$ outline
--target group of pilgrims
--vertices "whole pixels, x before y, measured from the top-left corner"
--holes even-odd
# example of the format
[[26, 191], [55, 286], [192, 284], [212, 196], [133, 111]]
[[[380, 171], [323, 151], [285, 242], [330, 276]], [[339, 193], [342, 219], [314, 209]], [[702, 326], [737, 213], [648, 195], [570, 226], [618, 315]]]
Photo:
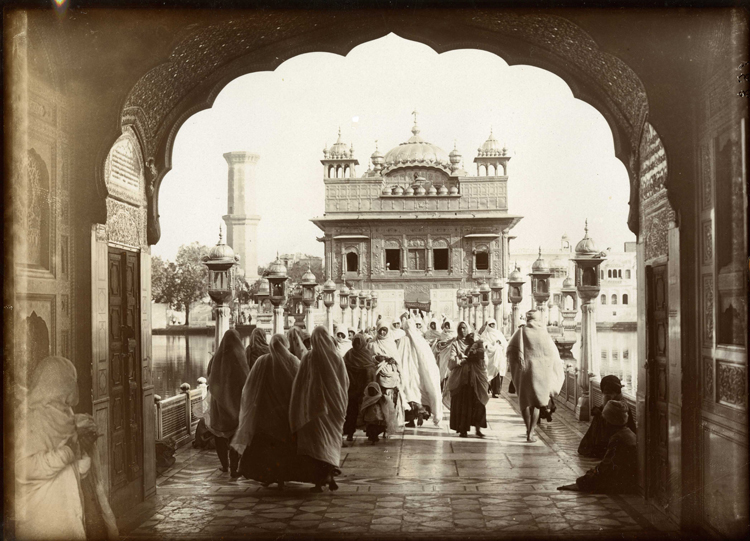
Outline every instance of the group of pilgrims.
[[550, 420], [549, 407], [563, 383], [564, 369], [557, 348], [534, 310], [526, 314], [526, 322], [508, 341], [494, 319], [488, 319], [476, 333], [465, 320], [458, 323], [413, 310], [388, 323], [379, 318], [374, 328], [357, 331], [335, 324], [332, 335], [324, 326], [315, 327], [310, 334], [301, 327], [292, 327], [284, 334], [274, 334], [267, 343], [265, 330], [254, 328], [246, 349], [236, 329], [227, 331], [208, 366], [208, 409], [203, 420], [213, 437], [222, 469], [234, 478], [243, 477], [283, 489], [286, 482], [312, 483], [311, 491], [336, 490], [343, 439], [351, 443], [357, 430], [362, 430], [372, 444], [407, 427], [420, 428], [427, 420], [440, 429], [444, 410], [449, 410], [450, 429], [467, 438], [473, 426], [476, 437], [483, 438], [482, 428], [487, 428], [486, 406], [491, 397], [498, 398], [508, 369], [526, 427], [526, 442], [535, 442], [534, 429], [540, 415]]

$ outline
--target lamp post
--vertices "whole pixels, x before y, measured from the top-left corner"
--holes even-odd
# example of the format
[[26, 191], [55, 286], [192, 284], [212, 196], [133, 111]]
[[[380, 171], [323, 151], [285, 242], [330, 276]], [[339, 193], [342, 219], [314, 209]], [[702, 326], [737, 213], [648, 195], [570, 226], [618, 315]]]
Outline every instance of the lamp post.
[[355, 311], [358, 305], [359, 291], [352, 289], [349, 295], [349, 305], [351, 313], [351, 327], [354, 328], [355, 326]]
[[461, 307], [462, 315], [461, 320], [469, 324], [469, 308], [471, 301], [470, 290], [466, 289], [467, 290], [462, 290], [461, 303]]
[[[344, 282], [341, 287], [339, 293], [339, 304], [342, 314], [341, 323], [345, 325], [346, 319], [346, 310], [348, 306], [349, 302], [348, 300], [350, 291]], [[330, 330], [333, 336], [333, 329]]]
[[372, 292], [368, 290], [365, 300], [365, 304], [366, 314], [365, 321], [363, 327], [363, 331], [367, 330], [371, 326], [372, 320]]
[[[590, 377], [598, 374], [598, 362], [596, 358], [597, 345], [595, 308], [597, 299], [600, 291], [600, 280], [599, 267], [606, 258], [606, 254], [597, 250], [593, 240], [589, 236], [586, 222], [584, 238], [576, 245], [574, 261], [576, 269], [575, 285], [581, 301], [582, 321], [582, 341], [578, 375], [578, 384], [580, 388], [581, 395], [576, 406], [576, 415], [579, 420], [588, 421], [590, 417], [589, 388]], [[594, 373], [589, 373], [592, 368]]]
[[495, 278], [490, 282], [491, 296], [492, 303], [494, 307], [494, 317], [498, 329], [503, 331], [504, 325], [502, 317], [503, 317], [503, 281], [499, 278]]
[[523, 301], [523, 287], [525, 282], [518, 266], [516, 264], [514, 271], [510, 273], [508, 280], [508, 299], [512, 306], [512, 310], [511, 319], [512, 323], [511, 336], [519, 328], [520, 324], [519, 304]]
[[305, 325], [308, 332], [312, 332], [313, 326], [313, 317], [312, 306], [315, 301], [316, 295], [316, 288], [317, 284], [315, 275], [311, 271], [309, 264], [308, 269], [303, 275], [300, 283], [303, 289], [302, 296], [302, 301], [305, 306], [306, 311], [305, 316]]
[[542, 257], [540, 246], [538, 259], [532, 265], [532, 271], [529, 273], [532, 279], [532, 294], [536, 303], [536, 309], [540, 311], [542, 318], [543, 325], [547, 326], [549, 310], [547, 303], [550, 297], [549, 280], [552, 274], [548, 265]]
[[471, 291], [470, 296], [470, 301], [473, 308], [473, 313], [469, 314], [472, 320], [471, 324], [474, 328], [475, 332], [477, 330], [478, 312], [478, 308], [480, 304], [480, 293], [479, 288], [475, 286]]
[[232, 267], [239, 261], [239, 257], [235, 255], [231, 247], [225, 244], [220, 230], [218, 243], [210, 251], [208, 255], [203, 257], [203, 262], [208, 269], [208, 290], [210, 298], [216, 303], [215, 350], [217, 351], [222, 338], [229, 329], [230, 308], [229, 304], [232, 299]]
[[371, 294], [372, 296], [372, 303], [371, 322], [371, 326], [373, 326], [377, 323], [376, 311], [378, 303], [378, 299], [377, 292], [373, 290]]
[[359, 324], [355, 330], [355, 331], [360, 329], [358, 328], [365, 325], [365, 314], [367, 291], [365, 290], [361, 290], [358, 295], [360, 314], [359, 320]]
[[[330, 279], [323, 284], [323, 301], [326, 308], [326, 324], [329, 334], [333, 335], [333, 322], [331, 310], [335, 302], [336, 284]], [[307, 332], [311, 332], [309, 328]]]
[[255, 295], [255, 299], [258, 306], [258, 311], [259, 313], [263, 312], [264, 308], [264, 304], [266, 300], [270, 297], [270, 285], [267, 278], [261, 278], [261, 279], [258, 291]]
[[283, 307], [286, 297], [286, 282], [288, 278], [286, 266], [278, 257], [269, 267], [267, 276], [269, 281], [271, 290], [270, 299], [274, 307], [273, 328], [273, 334], [284, 332]]
[[458, 289], [456, 293], [456, 302], [458, 309], [458, 319], [459, 321], [463, 320], [463, 300], [464, 290], [462, 289]]
[[490, 300], [491, 290], [489, 285], [484, 281], [479, 287], [480, 295], [480, 300], [482, 307], [482, 324], [484, 325], [487, 320], [487, 308], [490, 304]]

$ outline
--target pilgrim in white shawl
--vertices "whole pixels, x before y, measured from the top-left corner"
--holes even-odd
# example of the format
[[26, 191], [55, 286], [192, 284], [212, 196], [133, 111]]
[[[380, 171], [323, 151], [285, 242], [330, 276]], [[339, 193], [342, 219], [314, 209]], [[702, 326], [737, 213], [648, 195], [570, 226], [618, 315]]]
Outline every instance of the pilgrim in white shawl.
[[293, 473], [293, 465], [296, 460], [296, 447], [293, 441], [289, 421], [289, 408], [293, 383], [300, 365], [299, 359], [289, 352], [287, 338], [281, 334], [274, 334], [270, 341], [270, 353], [262, 356], [257, 359], [245, 382], [242, 393], [238, 427], [232, 441], [232, 448], [241, 455], [238, 472], [246, 478], [256, 480], [266, 485], [276, 482], [281, 490], [286, 480], [294, 480], [288, 476]]
[[545, 328], [537, 311], [533, 310], [526, 313], [526, 325], [519, 327], [511, 339], [507, 349], [508, 360], [513, 382], [518, 395], [519, 405], [527, 430], [527, 442], [536, 441], [533, 431], [538, 421], [540, 411], [548, 406], [551, 398], [557, 395], [561, 388], [564, 378], [564, 369], [557, 347]]
[[394, 341], [398, 344], [401, 338], [403, 338], [405, 334], [404, 330], [401, 328], [403, 323], [397, 318], [392, 321], [391, 328], [391, 336]]
[[438, 321], [431, 317], [424, 318], [426, 323], [427, 327], [424, 332], [424, 336], [426, 340], [431, 347], [433, 347], [436, 341], [441, 337], [441, 333], [438, 329]]
[[455, 332], [451, 330], [452, 325], [450, 321], [446, 321], [443, 326], [444, 330], [442, 336], [434, 345], [433, 349], [439, 368], [441, 385], [441, 389], [444, 389], [446, 381], [450, 373], [449, 365], [450, 359], [458, 356], [465, 355], [467, 347], [471, 344], [466, 340], [471, 331], [467, 323], [463, 321], [459, 323]]
[[338, 354], [342, 357], [352, 348], [352, 342], [347, 335], [349, 335], [348, 330], [346, 326], [342, 324], [336, 326], [335, 331], [335, 340]]
[[47, 357], [38, 363], [31, 376], [27, 399], [28, 409], [19, 423], [23, 430], [16, 442], [16, 506], [18, 512], [15, 532], [19, 539], [52, 539], [71, 540], [92, 538], [99, 539], [114, 539], [117, 535], [116, 522], [108, 502], [95, 442], [98, 435], [94, 421], [90, 415], [74, 413], [72, 408], [78, 403], [77, 371], [71, 361], [62, 357]]
[[479, 428], [486, 428], [486, 405], [489, 399], [487, 392], [488, 384], [485, 351], [482, 340], [478, 340], [470, 345], [465, 356], [452, 357], [450, 363], [451, 372], [448, 380], [447, 387], [450, 398], [450, 429], [459, 432], [460, 437], [467, 437], [467, 433], [474, 425], [477, 437], [485, 437]]
[[387, 324], [380, 322], [377, 328], [377, 333], [374, 339], [369, 342], [368, 346], [375, 355], [380, 355], [385, 357], [394, 359], [400, 365], [400, 357], [397, 344], [392, 337], [392, 333], [391, 329]]
[[487, 359], [487, 375], [490, 382], [488, 392], [491, 392], [493, 398], [497, 398], [501, 390], [504, 377], [507, 371], [507, 357], [506, 350], [508, 342], [502, 331], [497, 328], [497, 324], [495, 318], [489, 318], [479, 333], [477, 338], [483, 341]]
[[296, 479], [314, 484], [312, 491], [321, 493], [323, 484], [328, 484], [330, 490], [336, 490], [338, 486], [333, 478], [339, 474], [340, 454], [342, 442], [342, 430], [346, 414], [349, 384], [349, 380], [343, 360], [336, 350], [336, 345], [326, 329], [319, 325], [313, 330], [311, 338], [311, 351], [304, 356], [293, 385], [289, 413], [291, 433], [296, 436], [297, 450]]
[[407, 426], [413, 427], [415, 417], [419, 422], [420, 427], [423, 420], [432, 416], [434, 425], [439, 426], [442, 419], [442, 401], [440, 387], [440, 372], [431, 349], [420, 332], [416, 328], [410, 315], [405, 314], [402, 319], [405, 336], [401, 339], [398, 349], [401, 361], [400, 367], [402, 382], [403, 400], [411, 405], [411, 418], [407, 412]]
[[233, 479], [240, 475], [237, 471], [239, 455], [234, 449], [230, 448], [230, 443], [238, 426], [241, 400], [244, 385], [249, 372], [246, 355], [238, 331], [231, 329], [225, 333], [214, 357], [208, 365], [208, 385], [210, 397], [208, 429], [215, 435], [216, 451], [221, 464], [221, 471], [226, 472], [228, 468]]

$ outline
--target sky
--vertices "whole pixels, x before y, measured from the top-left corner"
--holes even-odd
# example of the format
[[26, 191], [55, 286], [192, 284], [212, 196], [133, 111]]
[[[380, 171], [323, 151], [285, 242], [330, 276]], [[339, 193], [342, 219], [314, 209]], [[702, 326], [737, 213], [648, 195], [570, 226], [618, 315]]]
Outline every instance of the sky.
[[439, 54], [426, 45], [391, 35], [355, 47], [346, 57], [328, 53], [306, 53], [286, 61], [274, 71], [249, 74], [233, 80], [220, 93], [211, 108], [191, 116], [178, 131], [173, 150], [173, 168], [164, 178], [160, 192], [161, 238], [152, 253], [173, 260], [179, 246], [196, 240], [209, 246], [217, 243], [221, 216], [227, 213], [227, 164], [222, 154], [232, 151], [247, 151], [259, 154], [256, 185], [257, 209], [262, 218], [258, 227], [258, 264], [265, 265], [279, 253], [304, 253], [323, 256], [322, 233], [309, 219], [324, 214], [323, 148], [334, 144], [340, 127], [343, 141], [354, 145], [358, 177], [366, 171], [376, 143], [382, 154], [410, 138], [415, 109], [422, 138], [449, 151], [456, 145], [470, 174], [477, 172], [473, 159], [491, 131], [509, 149], [508, 213], [524, 217], [514, 230], [516, 248], [559, 247], [562, 234], [567, 233], [574, 244], [584, 236], [584, 219], [598, 247], [622, 250], [624, 242], [637, 240], [627, 227], [629, 189], [626, 168], [615, 156], [612, 133], [603, 116], [593, 107], [575, 98], [564, 80], [547, 71], [526, 65], [510, 66], [495, 54], [469, 48]]

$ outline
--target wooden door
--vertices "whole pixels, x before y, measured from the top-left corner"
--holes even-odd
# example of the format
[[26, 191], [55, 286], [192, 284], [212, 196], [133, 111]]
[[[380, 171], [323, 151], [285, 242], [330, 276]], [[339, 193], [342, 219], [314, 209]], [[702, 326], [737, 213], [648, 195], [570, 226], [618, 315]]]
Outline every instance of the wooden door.
[[113, 510], [118, 515], [142, 501], [143, 476], [141, 391], [139, 294], [139, 263], [137, 254], [118, 249], [109, 248], [109, 335], [110, 407], [111, 435], [110, 458], [111, 498]]
[[668, 424], [668, 329], [669, 323], [667, 269], [666, 265], [646, 267], [647, 285], [647, 330], [648, 334], [647, 355], [647, 376], [648, 380], [647, 401], [647, 453], [648, 459], [646, 464], [647, 494], [650, 500], [662, 509], [666, 509], [669, 503]]

